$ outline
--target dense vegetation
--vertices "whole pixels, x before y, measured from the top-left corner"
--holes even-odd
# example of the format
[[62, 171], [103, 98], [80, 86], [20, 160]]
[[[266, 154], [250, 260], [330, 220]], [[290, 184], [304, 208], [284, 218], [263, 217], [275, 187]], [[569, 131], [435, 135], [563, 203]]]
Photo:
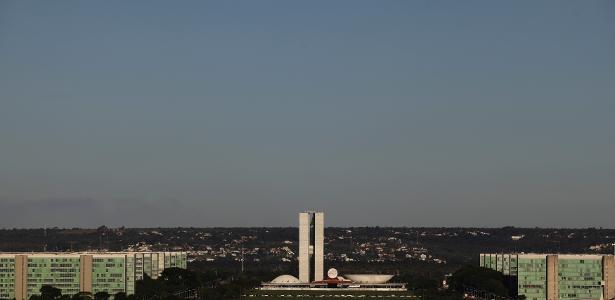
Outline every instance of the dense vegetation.
[[505, 297], [516, 298], [517, 294], [516, 285], [517, 285], [515, 277], [505, 276], [501, 273], [494, 270], [473, 266], [465, 266], [454, 272], [449, 281], [450, 289], [460, 293], [466, 291], [466, 289], [470, 288], [483, 291], [495, 295]]
[[97, 293], [93, 295], [89, 293], [79, 293], [72, 295], [62, 295], [60, 289], [50, 286], [43, 286], [40, 290], [40, 295], [32, 295], [29, 300], [108, 300], [112, 295], [115, 300], [139, 300], [186, 299], [188, 295], [198, 295], [198, 299], [206, 299], [210, 300], [221, 299], [239, 299], [241, 294], [247, 290], [256, 287], [261, 281], [271, 277], [271, 274], [261, 274], [248, 272], [243, 274], [234, 274], [216, 271], [200, 272], [176, 268], [170, 268], [164, 270], [159, 278], [153, 279], [146, 276], [144, 279], [136, 282], [135, 294], [131, 295], [120, 293], [113, 295], [103, 292]]
[[[215, 300], [228, 299], [240, 299], [247, 294], [252, 298], [264, 293], [254, 290], [260, 283], [271, 279], [275, 274], [266, 271], [256, 272], [233, 273], [216, 270], [211, 270], [203, 272], [173, 268], [163, 270], [162, 275], [156, 279], [147, 277], [137, 282], [135, 294], [131, 295], [120, 293], [113, 295], [114, 300], [174, 300], [187, 299], [189, 294], [199, 299]], [[460, 299], [466, 287], [478, 289], [497, 295], [508, 297], [517, 297], [514, 293], [514, 283], [500, 273], [492, 270], [470, 266], [466, 266], [453, 273], [449, 279], [450, 289], [442, 289], [438, 274], [405, 271], [396, 276], [395, 281], [408, 283], [409, 293], [398, 292], [378, 295], [389, 298], [396, 298], [393, 294], [414, 295], [414, 298], [446, 300]], [[108, 300], [112, 295], [102, 292], [93, 295], [88, 293], [78, 293], [74, 295], [62, 295], [59, 289], [49, 286], [42, 286], [40, 295], [31, 296], [29, 300]], [[270, 300], [276, 300], [272, 295], [268, 295]], [[267, 294], [274, 294], [277, 292], [267, 292]], [[345, 293], [350, 293], [346, 291], [339, 291]]]

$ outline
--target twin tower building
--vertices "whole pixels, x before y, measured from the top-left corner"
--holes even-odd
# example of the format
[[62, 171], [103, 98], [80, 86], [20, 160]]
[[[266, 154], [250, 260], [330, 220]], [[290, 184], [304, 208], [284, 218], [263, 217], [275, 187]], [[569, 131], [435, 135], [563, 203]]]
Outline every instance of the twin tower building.
[[299, 265], [299, 281], [303, 283], [309, 283], [315, 281], [319, 281], [323, 280], [324, 272], [324, 212], [307, 211], [299, 213], [299, 251], [298, 255]]

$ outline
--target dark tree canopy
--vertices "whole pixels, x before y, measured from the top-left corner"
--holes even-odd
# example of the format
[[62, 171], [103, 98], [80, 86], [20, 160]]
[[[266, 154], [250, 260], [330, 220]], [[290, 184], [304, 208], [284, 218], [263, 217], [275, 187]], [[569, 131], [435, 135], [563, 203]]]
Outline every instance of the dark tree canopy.
[[91, 293], [87, 292], [81, 292], [74, 294], [71, 299], [72, 300], [92, 300], [93, 298]]
[[52, 286], [48, 285], [43, 285], [40, 289], [40, 291], [42, 299], [46, 300], [51, 299], [57, 299], [61, 297], [62, 296], [61, 291], [61, 290]]
[[103, 291], [102, 292], [98, 292], [95, 294], [94, 295], [94, 299], [97, 300], [107, 300], [109, 299], [111, 295], [107, 292]]
[[465, 287], [470, 287], [482, 290], [501, 296], [513, 296], [515, 291], [511, 290], [508, 286], [508, 279], [501, 273], [497, 271], [480, 267], [466, 266], [453, 273], [453, 274], [449, 281], [451, 288], [462, 293]]

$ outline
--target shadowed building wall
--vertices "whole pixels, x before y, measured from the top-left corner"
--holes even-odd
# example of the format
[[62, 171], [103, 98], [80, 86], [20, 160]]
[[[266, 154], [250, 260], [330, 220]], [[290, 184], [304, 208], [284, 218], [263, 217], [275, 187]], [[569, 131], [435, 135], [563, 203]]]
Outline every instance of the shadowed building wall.
[[315, 225], [314, 228], [314, 232], [315, 240], [314, 245], [315, 249], [314, 250], [314, 280], [319, 281], [323, 280], [324, 272], [324, 212], [316, 212], [314, 218]]
[[26, 255], [15, 255], [14, 259], [15, 263], [14, 280], [14, 289], [13, 293], [16, 300], [22, 300], [26, 299], [27, 295], [27, 264], [28, 264]]
[[92, 261], [93, 259], [92, 255], [81, 255], [80, 260], [80, 292], [87, 292], [92, 293]]
[[615, 257], [611, 256], [603, 256], [603, 272], [605, 300], [610, 300], [615, 299]]
[[546, 283], [547, 291], [547, 300], [557, 300], [559, 291], [558, 288], [558, 260], [556, 255], [547, 255], [547, 269], [546, 273], [547, 277], [547, 285]]

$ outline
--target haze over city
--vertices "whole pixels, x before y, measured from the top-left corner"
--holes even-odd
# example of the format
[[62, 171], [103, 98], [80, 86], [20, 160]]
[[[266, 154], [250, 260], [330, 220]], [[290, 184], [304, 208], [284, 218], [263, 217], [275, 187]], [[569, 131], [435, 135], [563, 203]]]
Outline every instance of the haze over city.
[[1, 1], [0, 6], [0, 228], [24, 227], [173, 226], [296, 226], [296, 212], [308, 209], [327, 211], [327, 226], [342, 226], [615, 227], [615, 58], [615, 2], [591, 1], [432, 2], [373, 1], [231, 2], [43, 2]]

